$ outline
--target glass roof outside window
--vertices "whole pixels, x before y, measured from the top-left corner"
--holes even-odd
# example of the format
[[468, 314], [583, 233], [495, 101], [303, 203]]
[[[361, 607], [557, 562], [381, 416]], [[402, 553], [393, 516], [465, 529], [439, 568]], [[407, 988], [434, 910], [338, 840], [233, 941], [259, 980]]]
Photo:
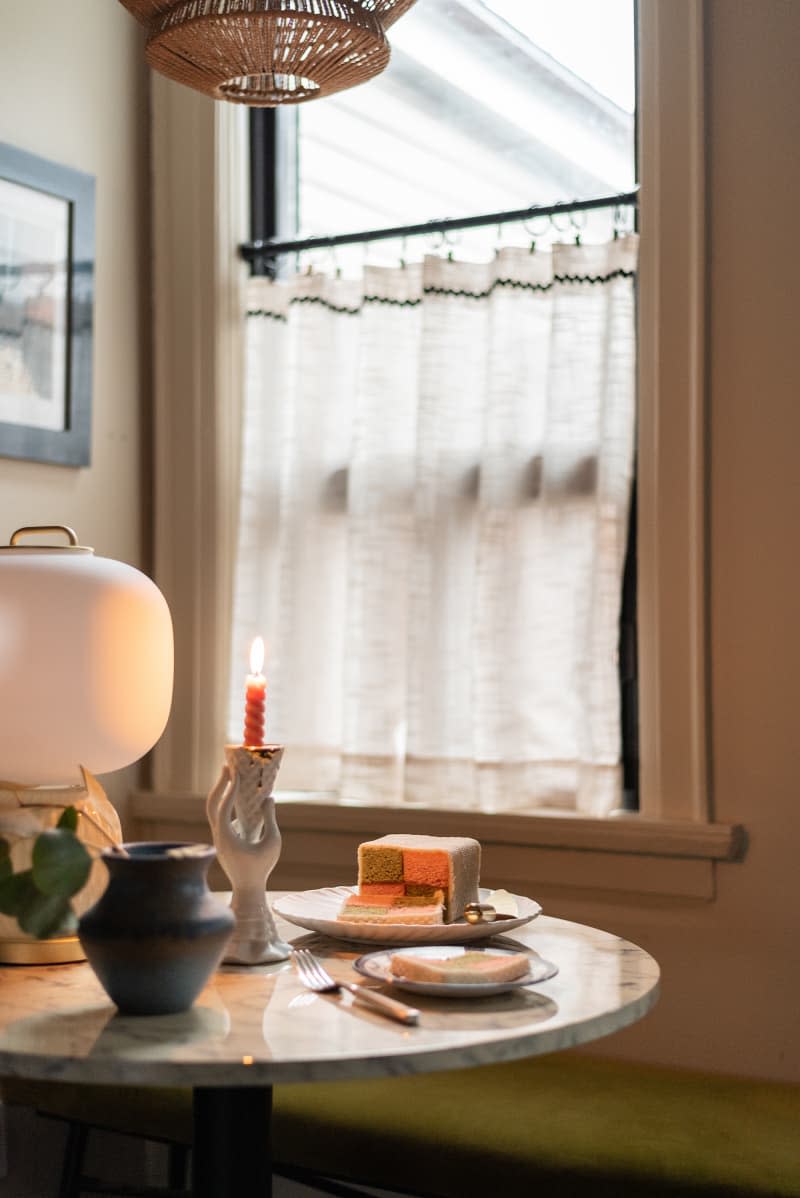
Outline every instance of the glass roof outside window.
[[485, 6], [506, 21], [536, 45], [625, 111], [632, 114], [635, 109], [635, 52], [633, 32], [633, 0], [561, 0], [557, 4], [547, 0], [483, 0]]
[[[421, 0], [390, 29], [391, 61], [384, 74], [359, 87], [298, 108], [298, 230], [301, 237], [356, 231], [624, 192], [634, 186], [634, 0]], [[561, 220], [561, 232], [540, 221], [535, 228], [514, 225], [458, 233], [459, 255], [484, 258], [500, 246], [563, 237], [578, 230]], [[395, 261], [431, 251], [431, 239], [415, 238], [402, 247], [391, 241], [370, 245], [370, 261]], [[614, 213], [582, 214], [579, 228], [584, 241], [607, 237]], [[336, 252], [339, 260], [356, 253], [363, 262], [363, 246]]]

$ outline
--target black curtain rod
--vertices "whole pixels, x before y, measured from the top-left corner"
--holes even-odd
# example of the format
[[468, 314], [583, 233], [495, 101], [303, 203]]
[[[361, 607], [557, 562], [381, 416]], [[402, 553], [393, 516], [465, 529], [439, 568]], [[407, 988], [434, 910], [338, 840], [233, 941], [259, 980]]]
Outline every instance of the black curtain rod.
[[468, 217], [437, 220], [411, 225], [293, 240], [258, 240], [242, 244], [239, 248], [240, 255], [249, 262], [286, 254], [350, 244], [365, 243], [393, 238], [401, 238], [453, 231], [469, 228], [524, 221], [540, 217], [549, 217], [594, 209], [637, 206], [638, 200], [638, 189], [623, 193], [582, 200], [568, 201], [516, 210], [484, 214]]

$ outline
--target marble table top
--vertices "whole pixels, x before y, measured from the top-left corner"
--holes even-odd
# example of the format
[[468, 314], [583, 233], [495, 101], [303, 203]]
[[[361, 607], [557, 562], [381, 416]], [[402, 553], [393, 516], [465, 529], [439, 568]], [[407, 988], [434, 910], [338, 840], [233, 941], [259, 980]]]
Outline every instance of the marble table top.
[[[643, 1017], [658, 997], [659, 968], [643, 949], [603, 931], [544, 915], [502, 940], [504, 945], [530, 948], [559, 966], [559, 974], [544, 983], [481, 999], [443, 999], [396, 993], [422, 1011], [418, 1027], [401, 1025], [352, 1002], [350, 995], [317, 995], [304, 990], [289, 962], [258, 966], [221, 966], [187, 1013], [165, 1016], [119, 1016], [87, 963], [40, 966], [0, 966], [0, 1073], [19, 1077], [119, 1084], [235, 1086], [398, 1075], [480, 1065], [563, 1049], [607, 1035]], [[276, 919], [282, 937], [313, 949], [339, 981], [364, 981], [351, 967], [355, 957], [376, 947], [335, 942]]]

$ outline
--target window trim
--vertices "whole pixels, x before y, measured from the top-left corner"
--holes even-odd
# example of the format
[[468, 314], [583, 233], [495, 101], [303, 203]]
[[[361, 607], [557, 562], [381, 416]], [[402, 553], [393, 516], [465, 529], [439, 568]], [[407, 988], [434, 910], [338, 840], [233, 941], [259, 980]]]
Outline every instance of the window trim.
[[[641, 833], [632, 834], [613, 821], [570, 821], [538, 814], [525, 815], [525, 847], [540, 845], [566, 855], [568, 871], [575, 872], [573, 849], [610, 852], [616, 836], [630, 837], [623, 852], [683, 859], [675, 828], [709, 861], [741, 859], [744, 841], [740, 827], [714, 823], [710, 793], [707, 647], [705, 295], [706, 291], [703, 0], [639, 0], [639, 33], [642, 68], [639, 153], [644, 181], [641, 194], [639, 485], [637, 508], [640, 696], [640, 813], [623, 817]], [[232, 567], [238, 487], [238, 416], [241, 391], [237, 310], [247, 273], [243, 263], [233, 262], [230, 248], [246, 239], [247, 138], [243, 112], [153, 76], [156, 345], [156, 579], [167, 597], [176, 625], [176, 682], [172, 719], [153, 755], [153, 797], [134, 796], [132, 817], [153, 832], [152, 803], [161, 804], [163, 826], [169, 826], [189, 794], [196, 806], [219, 772], [223, 757]], [[323, 803], [325, 828], [349, 826], [348, 806]], [[438, 826], [450, 812], [415, 813], [415, 825]], [[287, 803], [284, 818], [292, 828], [306, 814]], [[405, 809], [389, 809], [387, 819], [407, 818]], [[671, 104], [658, 103], [668, 83]]]
[[248, 271], [231, 249], [247, 235], [247, 115], [240, 105], [217, 103], [202, 94], [151, 73], [154, 255], [154, 517], [155, 577], [170, 606], [175, 632], [175, 668], [172, 712], [165, 731], [150, 757], [152, 789], [161, 794], [179, 786], [204, 795], [221, 767], [226, 716], [229, 642], [232, 616], [232, 585], [238, 511], [240, 416], [243, 385], [241, 316]]
[[[482, 844], [482, 880], [486, 886], [502, 886], [517, 893], [529, 893], [535, 881], [536, 898], [547, 903], [575, 898], [587, 890], [608, 900], [708, 902], [716, 895], [716, 864], [742, 860], [747, 843], [740, 826], [642, 819], [636, 814], [613, 819], [596, 819], [560, 814], [524, 815], [422, 810], [411, 807], [377, 807], [345, 801], [331, 802], [329, 795], [283, 795], [277, 792], [278, 817], [283, 836], [282, 855], [271, 884], [292, 889], [323, 886], [352, 877], [355, 844], [384, 833], [420, 832], [474, 836]], [[157, 795], [142, 793], [132, 796], [139, 839], [203, 840], [208, 836], [204, 810], [195, 795]], [[220, 874], [215, 884], [225, 889], [226, 881]]]
[[[638, 0], [641, 64], [639, 157], [643, 181], [640, 192], [638, 489], [637, 510], [640, 773], [640, 811], [646, 819], [666, 818], [707, 822], [712, 818], [709, 769], [708, 602], [706, 570], [707, 484], [705, 327], [707, 261], [706, 257], [704, 0], [678, 0], [666, 6], [658, 0]], [[670, 104], [659, 101], [668, 86]]]
[[[604, 819], [541, 808], [534, 814], [496, 813], [457, 811], [460, 834], [474, 836], [483, 842], [560, 850], [573, 850], [721, 861], [739, 861], [746, 851], [746, 836], [741, 825], [643, 819], [636, 813], [620, 813], [617, 817]], [[385, 807], [352, 800], [339, 800], [327, 793], [284, 792], [276, 791], [281, 828], [307, 832], [324, 825], [326, 833], [367, 833], [371, 836], [417, 830], [421, 814], [429, 834], [446, 835], [453, 827], [453, 810], [420, 808], [410, 805]], [[153, 795], [142, 790], [134, 796], [139, 819], [158, 820], [167, 812], [169, 819], [189, 823], [197, 819], [197, 798], [190, 794]]]

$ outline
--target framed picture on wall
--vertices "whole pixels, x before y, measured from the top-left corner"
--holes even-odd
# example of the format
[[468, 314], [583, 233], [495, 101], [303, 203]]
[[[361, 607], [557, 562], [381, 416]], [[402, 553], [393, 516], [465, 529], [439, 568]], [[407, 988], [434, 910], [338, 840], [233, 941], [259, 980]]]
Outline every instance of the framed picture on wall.
[[0, 142], [0, 456], [75, 466], [90, 464], [93, 349], [95, 177]]

